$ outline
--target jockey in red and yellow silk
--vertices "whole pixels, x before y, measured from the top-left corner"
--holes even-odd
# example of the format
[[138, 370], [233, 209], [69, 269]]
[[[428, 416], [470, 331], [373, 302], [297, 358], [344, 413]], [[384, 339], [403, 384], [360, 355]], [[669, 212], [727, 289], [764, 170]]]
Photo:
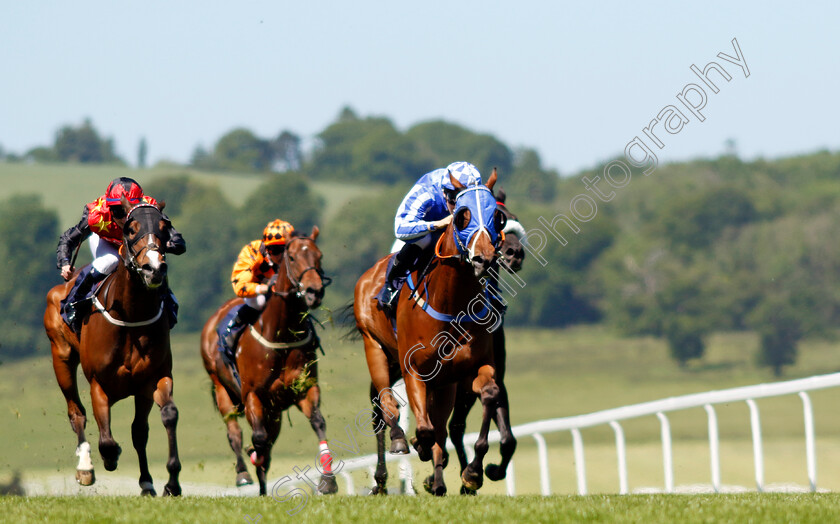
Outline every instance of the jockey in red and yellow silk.
[[[62, 303], [63, 311], [71, 327], [78, 331], [76, 303], [84, 299], [93, 286], [117, 268], [120, 258], [118, 250], [122, 243], [123, 229], [126, 213], [121, 204], [121, 197], [125, 197], [133, 206], [142, 203], [157, 205], [156, 200], [143, 194], [143, 190], [135, 180], [127, 177], [120, 177], [110, 183], [104, 195], [84, 207], [81, 219], [78, 224], [66, 230], [60, 237], [57, 248], [57, 265], [63, 278], [68, 281], [74, 273], [71, 260], [83, 241], [88, 239], [93, 258], [91, 265], [82, 269], [66, 299]], [[166, 252], [179, 255], [186, 251], [186, 246], [183, 238], [179, 232], [175, 230], [168, 218], [164, 215], [167, 224], [169, 239], [166, 246]]]
[[[93, 202], [86, 204], [89, 229], [101, 238], [118, 245], [122, 245], [122, 238], [123, 234], [122, 227], [118, 225], [112, 214], [111, 209], [104, 195]], [[144, 203], [153, 205], [157, 205], [157, 201], [153, 198], [148, 196], [143, 196], [132, 203]]]

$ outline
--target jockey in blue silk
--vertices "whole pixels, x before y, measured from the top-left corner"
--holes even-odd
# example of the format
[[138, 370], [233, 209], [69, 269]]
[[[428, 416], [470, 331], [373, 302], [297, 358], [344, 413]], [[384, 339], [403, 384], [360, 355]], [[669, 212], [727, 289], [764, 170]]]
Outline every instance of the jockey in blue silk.
[[395, 257], [394, 263], [387, 275], [385, 285], [380, 295], [381, 305], [387, 309], [393, 309], [399, 290], [407, 275], [427, 248], [431, 247], [451, 221], [456, 199], [459, 192], [452, 184], [449, 177], [450, 172], [465, 188], [482, 184], [480, 173], [474, 165], [462, 160], [423, 175], [404, 198], [397, 211], [394, 228], [396, 238], [405, 243]]

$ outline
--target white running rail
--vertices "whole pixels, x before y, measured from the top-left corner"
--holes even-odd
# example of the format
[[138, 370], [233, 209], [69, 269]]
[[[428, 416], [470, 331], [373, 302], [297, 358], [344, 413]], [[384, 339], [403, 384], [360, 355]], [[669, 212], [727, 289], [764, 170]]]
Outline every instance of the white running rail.
[[[816, 455], [813, 410], [808, 392], [816, 390], [840, 386], [840, 372], [777, 383], [763, 384], [675, 397], [576, 416], [539, 421], [512, 427], [517, 439], [530, 436], [536, 441], [540, 471], [540, 486], [542, 495], [551, 495], [548, 454], [544, 434], [563, 431], [571, 431], [575, 460], [578, 494], [587, 495], [587, 486], [583, 439], [579, 430], [600, 425], [610, 425], [614, 431], [617, 451], [620, 495], [628, 493], [627, 470], [624, 435], [620, 421], [646, 416], [656, 415], [660, 422], [663, 457], [665, 492], [674, 493], [674, 480], [671, 433], [667, 413], [692, 408], [703, 407], [707, 414], [711, 465], [711, 482], [716, 493], [721, 489], [718, 427], [715, 409], [716, 404], [745, 401], [749, 407], [755, 468], [756, 489], [760, 492], [764, 490], [763, 454], [759, 412], [755, 399], [797, 394], [803, 405], [807, 470], [811, 492], [817, 489]], [[344, 478], [349, 492], [355, 493], [351, 472], [361, 469], [373, 470], [376, 464], [376, 454], [347, 460], [339, 474]], [[512, 460], [506, 478], [506, 488], [509, 495], [516, 494]], [[386, 461], [402, 461], [402, 476], [410, 473], [410, 466], [405, 457], [386, 454]], [[477, 432], [465, 436], [464, 442], [469, 454], [477, 438]], [[490, 443], [498, 443], [500, 436], [496, 430], [490, 432]], [[402, 421], [408, 420], [408, 409], [404, 405], [400, 412]], [[450, 441], [447, 449], [453, 449]]]

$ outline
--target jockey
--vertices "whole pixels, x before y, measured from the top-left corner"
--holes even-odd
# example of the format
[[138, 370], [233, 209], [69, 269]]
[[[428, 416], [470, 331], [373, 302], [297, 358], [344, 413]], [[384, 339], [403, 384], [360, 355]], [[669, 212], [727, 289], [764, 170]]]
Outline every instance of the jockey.
[[425, 250], [434, 244], [443, 229], [447, 227], [451, 221], [457, 195], [459, 191], [452, 184], [449, 177], [450, 172], [464, 187], [482, 184], [480, 173], [474, 165], [462, 160], [423, 175], [405, 197], [397, 210], [394, 227], [396, 239], [405, 243], [395, 257], [393, 265], [387, 275], [385, 285], [379, 297], [382, 308], [393, 309], [400, 287]]
[[[93, 260], [89, 270], [83, 268], [64, 303], [64, 312], [70, 326], [76, 329], [78, 325], [76, 316], [78, 303], [85, 298], [95, 284], [102, 280], [117, 268], [120, 258], [118, 250], [123, 241], [123, 231], [126, 215], [119, 197], [124, 196], [133, 205], [141, 203], [157, 205], [156, 199], [144, 195], [141, 187], [133, 178], [121, 177], [112, 181], [108, 186], [104, 195], [92, 202], [85, 205], [80, 222], [66, 230], [60, 237], [57, 248], [57, 266], [63, 279], [69, 280], [72, 275], [71, 254], [76, 252], [81, 243], [88, 238]], [[185, 252], [186, 246], [183, 238], [165, 216], [169, 229], [169, 239], [166, 246], [166, 252], [179, 255]]]
[[286, 244], [293, 235], [295, 229], [290, 223], [277, 219], [267, 224], [261, 240], [255, 240], [243, 247], [233, 268], [231, 280], [235, 294], [244, 299], [244, 303], [231, 309], [219, 325], [218, 332], [220, 348], [229, 365], [233, 365], [236, 343], [244, 327], [254, 323], [265, 306], [268, 294], [271, 290], [268, 282], [275, 273], [277, 268], [282, 261]]

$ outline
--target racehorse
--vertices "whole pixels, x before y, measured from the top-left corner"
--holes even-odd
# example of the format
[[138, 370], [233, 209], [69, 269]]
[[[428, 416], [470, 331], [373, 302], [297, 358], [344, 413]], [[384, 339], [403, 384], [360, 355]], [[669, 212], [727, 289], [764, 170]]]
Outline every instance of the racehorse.
[[[494, 192], [497, 202], [497, 209], [503, 213], [506, 218], [506, 224], [503, 230], [505, 234], [501, 247], [499, 263], [511, 274], [520, 271], [525, 257], [525, 251], [522, 243], [525, 239], [525, 231], [518, 219], [505, 205], [506, 195], [503, 191]], [[459, 460], [461, 472], [468, 466], [463, 440], [467, 417], [478, 397], [472, 392], [469, 382], [463, 382], [458, 386], [453, 413], [449, 423], [449, 435]], [[506, 427], [510, 428], [509, 413], [509, 400], [504, 381], [506, 365], [506, 349], [504, 327], [503, 323], [493, 333], [493, 350], [496, 369], [496, 381], [500, 389], [500, 405], [504, 408], [496, 414], [505, 416], [502, 420], [496, 419], [496, 424], [499, 429]], [[516, 440], [512, 433], [502, 431], [500, 441], [501, 461], [499, 465], [489, 464], [486, 470], [488, 478], [495, 481], [505, 478], [507, 467], [516, 449]], [[502, 311], [507, 307], [499, 300], [493, 302], [497, 310]], [[498, 274], [491, 273], [491, 281], [498, 288]], [[462, 494], [475, 494], [475, 492], [462, 487]], [[432, 482], [428, 477], [425, 482], [427, 486]]]
[[149, 204], [130, 205], [123, 196], [121, 203], [127, 215], [123, 230], [123, 243], [120, 249], [121, 260], [116, 270], [104, 280], [86, 311], [78, 310], [87, 316], [78, 335], [62, 320], [60, 303], [72, 287], [74, 280], [55, 286], [48, 292], [44, 323], [51, 344], [54, 369], [58, 383], [67, 402], [70, 423], [78, 438], [76, 479], [82, 486], [95, 483], [89, 443], [85, 440], [86, 413], [79, 397], [76, 374], [79, 363], [91, 387], [91, 399], [95, 418], [99, 428], [99, 449], [106, 471], [116, 470], [121, 449], [110, 432], [110, 409], [114, 403], [129, 396], [135, 396], [135, 417], [131, 427], [132, 442], [139, 458], [140, 474], [139, 482], [143, 495], [156, 495], [147, 462], [146, 449], [149, 429], [148, 418], [153, 402], [159, 406], [169, 445], [167, 468], [169, 479], [164, 488], [164, 495], [181, 495], [181, 487], [178, 478], [181, 467], [177, 449], [176, 430], [178, 411], [173, 400], [172, 359], [169, 336], [170, 320], [165, 311], [163, 294], [167, 293], [165, 281], [167, 270], [165, 254], [167, 224], [162, 211], [164, 202], [159, 208]]
[[201, 354], [205, 368], [212, 382], [215, 402], [226, 424], [229, 443], [236, 458], [237, 486], [253, 483], [242, 457], [242, 431], [236, 419], [243, 413], [252, 428], [253, 449], [248, 452], [257, 473], [261, 495], [267, 495], [266, 477], [271, 461], [270, 452], [280, 432], [282, 412], [295, 404], [309, 420], [321, 443], [319, 458], [322, 475], [318, 490], [322, 493], [336, 493], [337, 487], [330, 465], [332, 457], [326, 445], [326, 423], [320, 411], [320, 394], [316, 352], [320, 344], [308, 313], [310, 309], [319, 307], [330, 279], [325, 276], [321, 268], [322, 253], [315, 243], [319, 230], [316, 225], [308, 238], [297, 233], [289, 239], [280, 265], [269, 283], [271, 291], [260, 317], [251, 328], [242, 333], [237, 346], [236, 360], [241, 379], [240, 387], [218, 351], [218, 324], [231, 308], [242, 303], [241, 297], [229, 300], [208, 319], [201, 333]]
[[399, 426], [399, 410], [390, 386], [402, 376], [405, 381], [409, 403], [417, 421], [416, 437], [411, 441], [422, 461], [432, 460], [434, 465], [433, 481], [428, 488], [434, 495], [443, 495], [447, 492], [442, 473], [448, 459], [445, 447], [446, 423], [453, 408], [457, 384], [469, 380], [472, 392], [480, 396], [484, 408], [480, 435], [475, 445], [475, 459], [462, 471], [461, 481], [469, 489], [477, 490], [483, 483], [482, 460], [488, 449], [487, 435], [491, 418], [499, 417], [499, 388], [496, 383], [491, 333], [501, 320], [489, 305], [481, 279], [496, 257], [496, 250], [505, 217], [498, 211], [491, 190], [497, 179], [495, 169], [486, 186], [465, 187], [450, 175], [452, 185], [460, 189], [452, 222], [444, 231], [435, 247], [435, 256], [426, 267], [413, 271], [399, 295], [394, 326], [385, 312], [377, 307], [375, 298], [383, 284], [389, 257], [383, 258], [361, 276], [356, 285], [353, 308], [356, 326], [364, 342], [366, 358], [372, 381], [370, 393], [374, 412], [373, 423], [377, 436], [378, 466], [374, 476], [376, 482], [375, 493], [385, 493], [387, 474], [384, 458], [384, 427], [390, 426], [391, 453], [403, 454], [408, 452], [405, 434]]

